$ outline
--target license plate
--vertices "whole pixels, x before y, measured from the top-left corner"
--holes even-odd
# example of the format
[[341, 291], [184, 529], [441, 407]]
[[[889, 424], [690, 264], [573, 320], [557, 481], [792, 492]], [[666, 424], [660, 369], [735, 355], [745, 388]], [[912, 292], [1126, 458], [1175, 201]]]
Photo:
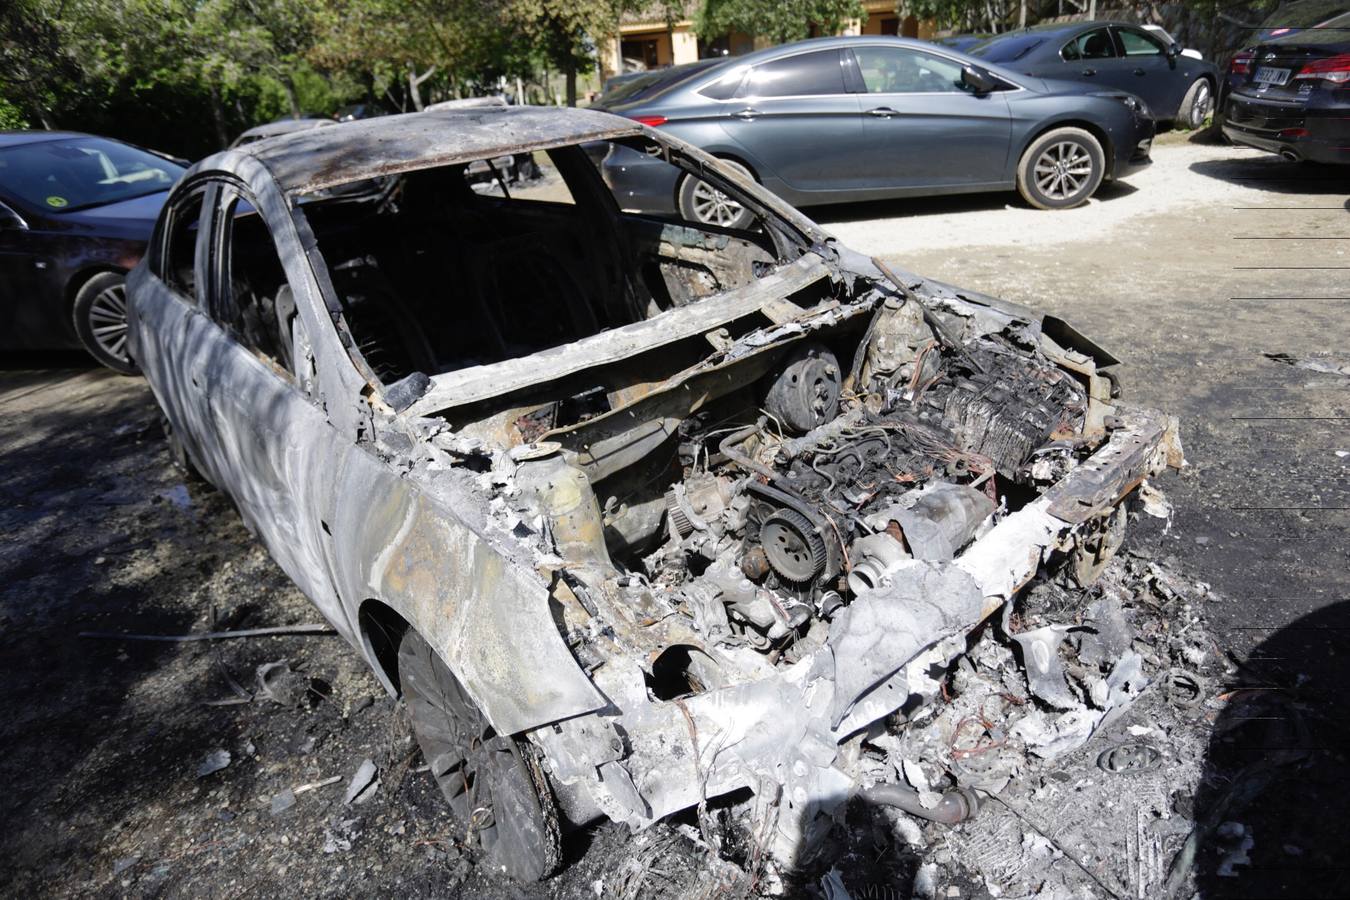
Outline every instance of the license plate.
[[1291, 70], [1287, 68], [1279, 68], [1262, 66], [1257, 68], [1253, 77], [1253, 82], [1276, 85], [1284, 85], [1288, 82]]

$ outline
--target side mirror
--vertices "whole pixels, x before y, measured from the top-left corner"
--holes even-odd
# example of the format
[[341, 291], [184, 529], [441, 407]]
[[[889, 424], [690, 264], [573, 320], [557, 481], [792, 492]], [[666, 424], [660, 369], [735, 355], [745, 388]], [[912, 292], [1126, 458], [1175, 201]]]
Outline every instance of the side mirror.
[[21, 215], [5, 204], [0, 203], [0, 230], [28, 230], [28, 225]]
[[997, 82], [988, 72], [971, 65], [964, 65], [961, 72], [962, 83], [978, 96], [992, 92], [997, 86]]
[[1176, 58], [1182, 54], [1183, 48], [1179, 42], [1173, 41], [1169, 47], [1167, 53], [1170, 58]]

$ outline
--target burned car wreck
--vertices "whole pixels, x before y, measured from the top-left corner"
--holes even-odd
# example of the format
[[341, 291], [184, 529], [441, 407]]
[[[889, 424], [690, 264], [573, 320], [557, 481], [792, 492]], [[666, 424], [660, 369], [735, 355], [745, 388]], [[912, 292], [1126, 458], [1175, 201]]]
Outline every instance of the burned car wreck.
[[[1181, 456], [1174, 420], [1121, 402], [1109, 369], [1117, 361], [1061, 321], [897, 271], [845, 249], [792, 209], [696, 149], [616, 116], [582, 111], [484, 108], [366, 120], [260, 142], [200, 161], [172, 194], [146, 262], [131, 277], [133, 351], [166, 414], [174, 453], [227, 493], [285, 571], [409, 706], [418, 740], [455, 816], [512, 875], [538, 879], [557, 867], [560, 828], [607, 818], [638, 828], [722, 797], [762, 857], [785, 872], [803, 861], [835, 810], [859, 789], [951, 822], [975, 811], [969, 791], [924, 798], [902, 785], [873, 786], [867, 743], [939, 695], [939, 674], [966, 651], [968, 638], [1048, 565], [1090, 582], [1123, 540], [1124, 501]], [[736, 230], [632, 213], [602, 179], [597, 160], [636, 153], [659, 158], [754, 213], [752, 227]], [[471, 163], [532, 152], [542, 168], [534, 187], [465, 177]], [[1052, 670], [1055, 647], [1024, 643], [1027, 663]]]

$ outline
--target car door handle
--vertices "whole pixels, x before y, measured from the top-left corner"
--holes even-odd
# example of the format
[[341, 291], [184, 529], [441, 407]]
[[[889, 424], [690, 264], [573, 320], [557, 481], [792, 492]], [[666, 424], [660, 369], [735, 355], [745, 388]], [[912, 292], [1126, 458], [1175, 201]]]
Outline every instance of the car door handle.
[[880, 118], [887, 118], [899, 114], [894, 109], [887, 107], [878, 107], [868, 111], [870, 115]]
[[1081, 74], [1085, 76], [1094, 76], [1097, 74], [1097, 70], [1093, 68], [1086, 68], [1082, 70]]
[[758, 117], [759, 112], [753, 108], [748, 107], [731, 114], [735, 117], [745, 121], [750, 121]]
[[1144, 76], [1146, 73], [1144, 69], [1140, 68], [1133, 69], [1133, 74], [1137, 76]]

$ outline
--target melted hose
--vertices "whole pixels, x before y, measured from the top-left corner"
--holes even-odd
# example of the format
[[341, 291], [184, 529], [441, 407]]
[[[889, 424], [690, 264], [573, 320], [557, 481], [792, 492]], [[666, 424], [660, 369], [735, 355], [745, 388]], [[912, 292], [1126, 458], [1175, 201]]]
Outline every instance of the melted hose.
[[974, 817], [979, 808], [978, 798], [972, 791], [961, 789], [952, 790], [944, 794], [936, 806], [929, 808], [923, 806], [918, 792], [908, 787], [896, 784], [878, 784], [859, 792], [859, 796], [871, 802], [898, 808], [913, 816], [948, 825], [954, 825]]

